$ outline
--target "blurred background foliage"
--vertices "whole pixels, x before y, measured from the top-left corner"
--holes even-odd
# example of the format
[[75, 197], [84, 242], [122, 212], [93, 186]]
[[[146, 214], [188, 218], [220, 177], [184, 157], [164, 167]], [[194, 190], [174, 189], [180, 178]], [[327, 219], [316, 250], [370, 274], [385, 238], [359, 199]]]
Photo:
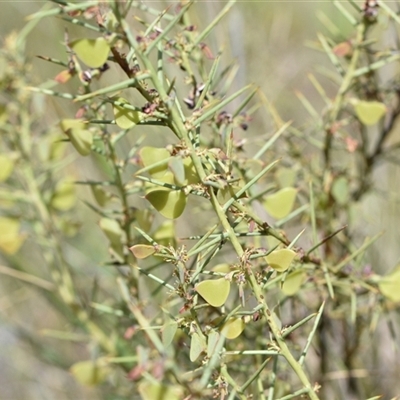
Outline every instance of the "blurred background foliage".
[[[316, 43], [316, 32], [332, 35], [336, 41], [345, 40], [352, 29], [348, 22], [330, 1], [309, 2], [297, 1], [286, 2], [249, 1], [238, 3], [216, 28], [208, 41], [214, 55], [222, 47], [224, 51], [223, 60], [226, 64], [234, 57], [240, 68], [232, 89], [236, 90], [253, 81], [279, 111], [283, 120], [291, 120], [296, 127], [307, 127], [311, 118], [295, 94], [300, 92], [308, 98], [318, 112], [322, 112], [324, 105], [309, 79], [308, 73], [317, 74], [331, 65]], [[34, 399], [117, 399], [115, 393], [104, 388], [89, 388], [78, 384], [67, 370], [73, 363], [90, 357], [95, 349], [90, 349], [79, 335], [66, 341], [54, 336], [69, 326], [37, 292], [34, 285], [45, 287], [49, 282], [37, 282], [31, 286], [22, 283], [7, 271], [3, 266], [0, 287], [0, 398], [17, 400]], [[375, 272], [386, 274], [399, 260], [400, 231], [398, 227], [400, 219], [399, 194], [400, 170], [395, 159], [393, 163], [382, 163], [374, 172], [373, 179], [376, 189], [366, 196], [358, 207], [354, 229], [360, 232], [360, 246], [365, 237], [384, 231], [384, 236], [371, 246], [368, 252], [368, 259]], [[89, 210], [82, 200], [93, 197], [88, 187], [77, 187], [76, 209], [64, 218], [76, 222], [77, 232], [68, 232], [65, 240], [66, 256], [78, 279], [78, 290], [95, 292], [101, 286], [104, 299], [115, 290], [114, 281], [109, 279], [114, 273], [111, 268], [99, 265], [107, 258], [107, 240], [97, 227], [98, 216]], [[30, 86], [49, 81], [59, 73], [60, 69], [36, 57], [42, 55], [65, 60], [64, 31], [67, 26], [70, 37], [77, 37], [81, 29], [56, 18], [49, 18], [42, 21], [29, 32], [26, 43], [25, 55], [30, 64], [29, 69], [20, 73], [29, 75]], [[400, 320], [397, 312], [381, 323], [362, 348], [366, 352], [373, 354], [376, 377], [392, 396], [400, 391], [398, 379], [400, 372], [397, 349], [393, 351], [393, 336], [399, 333]], [[78, 111], [79, 106], [63, 99], [34, 95], [31, 111], [38, 115], [35, 135], [39, 140], [41, 132], [54, 131], [52, 139], [61, 134], [57, 125], [60, 119], [69, 118]], [[26, 17], [40, 10], [44, 2], [2, 2], [0, 31], [1, 41], [12, 42], [13, 32], [20, 32], [26, 24]], [[102, 179], [106, 168], [99, 159], [78, 157], [68, 144], [64, 149], [66, 162], [59, 176], [69, 176], [71, 180]], [[13, 263], [22, 265], [37, 276], [46, 276], [45, 260], [35, 250], [35, 242], [41, 238], [35, 235], [26, 238], [21, 253], [13, 258]], [[247, 152], [254, 153], [257, 149], [259, 136], [269, 137], [273, 129], [270, 116], [260, 113], [246, 132], [241, 134], [248, 142]], [[190, 12], [195, 25], [206, 26], [223, 7], [224, 3], [199, 1]], [[105, 86], [123, 79], [122, 72], [112, 69], [102, 78], [101, 85]], [[146, 128], [150, 132], [144, 143], [164, 147], [170, 140], [169, 136], [152, 138], [153, 128]], [[322, 76], [320, 81], [329, 96], [335, 95], [335, 88], [329, 79]], [[382, 79], [398, 75], [399, 66], [397, 62], [382, 73]], [[390, 33], [383, 29], [379, 39], [384, 43], [391, 41]], [[178, 222], [179, 237], [189, 232], [184, 222]], [[169, 2], [151, 2], [152, 6], [162, 11]], [[67, 82], [65, 91], [76, 91], [76, 82]], [[391, 142], [400, 138], [399, 128], [395, 128]], [[43, 152], [49, 151], [52, 143], [43, 143]], [[7, 199], [1, 198], [1, 207], [7, 209]], [[335, 21], [335, 27], [329, 25], [326, 16]], [[184, 90], [183, 82], [179, 82], [177, 86]], [[331, 376], [332, 380], [344, 378], [340, 376]], [[146, 207], [139, 202], [135, 207]], [[122, 374], [113, 379], [123, 379]], [[7, 263], [1, 257], [1, 265]], [[304, 152], [310, 151], [305, 145]]]

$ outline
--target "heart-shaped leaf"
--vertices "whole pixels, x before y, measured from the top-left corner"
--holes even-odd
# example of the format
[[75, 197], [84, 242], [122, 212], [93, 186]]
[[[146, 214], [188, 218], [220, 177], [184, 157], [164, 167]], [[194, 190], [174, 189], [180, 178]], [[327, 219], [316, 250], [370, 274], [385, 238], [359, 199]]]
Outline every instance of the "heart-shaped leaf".
[[174, 177], [174, 180], [176, 184], [182, 186], [186, 185], [185, 172], [185, 170], [182, 158], [178, 157], [174, 156], [176, 157], [172, 157], [169, 161], [168, 166]]
[[192, 335], [191, 339], [190, 350], [190, 359], [192, 362], [196, 361], [196, 360], [202, 352], [206, 350], [206, 344], [202, 336], [196, 332], [195, 331]]
[[17, 236], [20, 228], [20, 222], [16, 219], [9, 218], [0, 216], [0, 237], [6, 236]]
[[66, 143], [61, 140], [64, 138], [57, 134], [56, 134], [49, 136], [49, 147], [47, 155], [47, 159], [53, 161], [59, 161], [62, 157], [63, 159], [65, 151], [66, 147]]
[[90, 185], [92, 193], [96, 201], [100, 206], [104, 207], [111, 198], [111, 195], [103, 189], [101, 185]]
[[77, 119], [65, 119], [60, 121], [60, 126], [64, 133], [67, 133], [68, 130], [73, 129], [84, 129], [88, 126], [87, 125], [83, 120]]
[[220, 337], [219, 333], [215, 330], [210, 330], [212, 331], [208, 334], [207, 347], [207, 356], [210, 357], [215, 353], [215, 351], [218, 341]]
[[349, 188], [348, 181], [345, 176], [340, 176], [333, 183], [331, 191], [332, 195], [339, 205], [344, 205], [348, 203], [349, 195]]
[[54, 80], [59, 83], [62, 84], [63, 84], [69, 81], [75, 73], [69, 70], [63, 70], [54, 77]]
[[99, 223], [101, 229], [105, 234], [113, 246], [117, 246], [121, 245], [122, 238], [123, 236], [123, 232], [120, 225], [116, 220], [108, 218], [102, 218]]
[[[228, 201], [235, 196], [237, 192], [241, 189], [241, 187], [237, 185], [229, 185], [222, 189], [219, 189], [217, 195], [218, 202], [222, 205], [223, 205]], [[241, 194], [240, 198], [245, 197], [245, 194]]]
[[217, 265], [212, 268], [212, 271], [216, 272], [227, 273], [231, 272], [230, 265], [231, 264], [226, 263], [222, 263]]
[[172, 342], [175, 336], [176, 332], [178, 328], [178, 324], [175, 320], [171, 319], [168, 319], [164, 324], [161, 331], [162, 341], [164, 347], [168, 347]]
[[173, 221], [167, 220], [162, 223], [153, 234], [153, 239], [159, 244], [165, 246], [175, 246], [176, 241], [175, 230], [175, 226]]
[[73, 183], [68, 181], [64, 181], [57, 184], [55, 191], [51, 200], [51, 206], [56, 209], [60, 211], [66, 211], [72, 208], [76, 202], [75, 187]]
[[360, 121], [365, 125], [374, 125], [385, 115], [387, 110], [386, 106], [382, 103], [377, 101], [357, 101], [354, 106], [356, 114]]
[[109, 368], [104, 364], [103, 364], [89, 360], [87, 361], [83, 361], [76, 363], [71, 366], [70, 371], [74, 377], [77, 381], [84, 385], [93, 386], [102, 383], [106, 379], [109, 374]]
[[4, 155], [0, 155], [0, 182], [2, 182], [8, 179], [12, 172], [14, 167], [14, 162], [8, 155], [8, 157]]
[[25, 240], [26, 236], [22, 234], [19, 234], [20, 224], [18, 220], [5, 217], [0, 217], [0, 250], [7, 254], [15, 254], [19, 249], [22, 245]]
[[228, 339], [234, 339], [238, 337], [243, 331], [245, 327], [245, 324], [242, 318], [230, 318], [223, 326], [221, 330], [221, 334], [222, 334]]
[[378, 283], [379, 289], [384, 296], [390, 300], [394, 302], [400, 302], [400, 266], [398, 266], [392, 273], [386, 276], [382, 277]]
[[200, 179], [197, 173], [191, 158], [187, 157], [183, 159], [183, 161], [185, 172], [185, 180], [187, 181], [184, 183], [188, 185], [200, 183]]
[[[115, 121], [118, 127], [122, 129], [129, 129], [138, 124], [143, 118], [144, 115], [141, 111], [129, 109], [117, 104], [113, 104], [113, 110]], [[114, 100], [120, 103], [129, 105], [130, 103], [125, 99], [121, 97]]]
[[94, 68], [98, 68], [104, 65], [107, 60], [110, 49], [109, 45], [105, 39], [100, 37], [96, 39], [78, 39], [73, 41], [69, 43], [69, 45], [79, 58], [81, 60], [89, 67]]
[[138, 390], [142, 399], [143, 400], [179, 400], [183, 398], [183, 392], [180, 386], [171, 386], [156, 382], [152, 381], [152, 382], [143, 381], [138, 386]]
[[306, 278], [306, 274], [304, 271], [298, 270], [291, 273], [289, 274], [285, 280], [281, 289], [283, 293], [287, 296], [291, 296], [297, 293], [301, 287], [303, 283]]
[[72, 144], [79, 154], [83, 156], [86, 156], [90, 154], [93, 141], [93, 137], [91, 132], [87, 130], [75, 129], [70, 129], [67, 134]]
[[135, 214], [136, 220], [140, 228], [146, 232], [149, 232], [151, 228], [154, 217], [153, 213], [148, 209], [143, 209], [141, 210], [136, 210]]
[[274, 251], [265, 257], [268, 264], [274, 269], [279, 272], [283, 272], [287, 270], [289, 267], [294, 258], [295, 258], [296, 254], [293, 250], [289, 249], [281, 249]]
[[295, 182], [296, 176], [296, 170], [289, 168], [282, 167], [277, 170], [277, 171], [275, 175], [276, 179], [279, 184], [280, 187], [283, 188], [288, 187], [292, 187]]
[[285, 187], [277, 192], [265, 198], [264, 205], [267, 211], [273, 218], [280, 219], [286, 216], [292, 211], [296, 197], [297, 193], [297, 189], [290, 187]]
[[89, 130], [85, 129], [87, 125], [83, 121], [71, 119], [61, 120], [60, 125], [63, 131], [66, 133], [75, 149], [83, 156], [86, 156], [90, 153], [93, 142], [93, 138], [92, 134]]
[[150, 245], [139, 244], [131, 247], [129, 249], [137, 259], [144, 259], [150, 256], [155, 253], [155, 249], [154, 246]]
[[224, 278], [213, 280], [206, 280], [201, 282], [195, 287], [196, 291], [200, 294], [207, 303], [214, 307], [219, 307], [223, 305], [226, 301], [229, 295], [230, 289], [230, 285], [229, 281]]
[[149, 192], [145, 197], [160, 214], [169, 219], [175, 219], [179, 217], [183, 212], [185, 208], [186, 204], [187, 197], [183, 191], [179, 190], [171, 190], [157, 189]]
[[[171, 156], [168, 150], [164, 148], [144, 147], [140, 150], [139, 154], [142, 162], [145, 167], [148, 167], [161, 161], [164, 160], [168, 160]], [[163, 176], [167, 172], [168, 168], [168, 164], [167, 161], [160, 165], [150, 169], [148, 172], [155, 178], [159, 178]]]

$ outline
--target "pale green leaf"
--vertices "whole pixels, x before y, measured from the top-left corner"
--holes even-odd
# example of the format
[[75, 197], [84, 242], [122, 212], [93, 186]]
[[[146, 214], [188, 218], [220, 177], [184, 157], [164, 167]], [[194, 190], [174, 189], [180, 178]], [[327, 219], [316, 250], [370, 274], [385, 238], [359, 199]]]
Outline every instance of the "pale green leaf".
[[159, 244], [165, 246], [175, 246], [176, 241], [175, 232], [175, 226], [173, 221], [167, 220], [162, 223], [153, 234], [153, 239]]
[[60, 211], [66, 211], [72, 208], [76, 201], [75, 187], [73, 183], [67, 181], [63, 181], [58, 183], [54, 192], [53, 196], [51, 200], [51, 206], [56, 209]]
[[90, 153], [93, 142], [93, 138], [92, 134], [89, 130], [85, 129], [87, 126], [87, 124], [81, 120], [71, 119], [65, 119], [60, 122], [61, 129], [66, 133], [75, 149], [83, 156], [87, 156]]
[[230, 264], [226, 263], [222, 263], [217, 265], [212, 268], [212, 271], [217, 272], [225, 273], [229, 273], [231, 271], [230, 266]]
[[140, 210], [136, 210], [135, 214], [136, 220], [140, 228], [146, 232], [149, 232], [154, 218], [153, 213], [148, 209], [144, 209]]
[[175, 320], [169, 319], [164, 324], [161, 331], [162, 341], [164, 347], [168, 347], [172, 342], [175, 336], [178, 326], [177, 322]]
[[102, 218], [99, 223], [101, 229], [105, 234], [113, 246], [119, 247], [121, 243], [123, 235], [123, 231], [120, 225], [116, 220], [108, 218]]
[[169, 161], [168, 166], [174, 177], [174, 180], [177, 185], [183, 186], [186, 184], [185, 175], [185, 170], [182, 158], [178, 157], [172, 157]]
[[176, 385], [174, 386], [167, 385], [157, 382], [153, 382], [143, 381], [138, 386], [138, 390], [142, 399], [143, 400], [181, 400], [183, 397], [183, 392], [181, 387]]
[[[122, 129], [129, 129], [138, 124], [143, 118], [144, 114], [141, 112], [136, 110], [128, 109], [117, 104], [113, 104], [113, 110], [115, 121], [118, 127]], [[127, 100], [121, 97], [113, 100], [115, 100], [120, 103], [129, 104]]]
[[78, 39], [73, 41], [68, 44], [76, 54], [80, 60], [81, 60], [89, 67], [94, 68], [98, 68], [104, 65], [107, 60], [110, 49], [109, 45], [105, 39], [101, 37], [95, 39]]
[[8, 179], [12, 172], [14, 167], [14, 161], [8, 156], [4, 155], [0, 155], [0, 182], [3, 182]]
[[[146, 167], [147, 167], [160, 162], [160, 161], [165, 160], [171, 157], [171, 156], [168, 150], [164, 148], [160, 148], [150, 147], [147, 146], [142, 148], [139, 153], [142, 163]], [[168, 163], [166, 162], [162, 164], [150, 169], [148, 172], [155, 178], [159, 178], [163, 176], [167, 172], [168, 168]]]
[[296, 170], [292, 168], [288, 168], [282, 167], [277, 170], [277, 171], [275, 175], [276, 179], [278, 182], [280, 187], [283, 188], [287, 187], [291, 187], [294, 185], [296, 177]]
[[398, 266], [392, 273], [386, 276], [382, 277], [378, 283], [379, 289], [384, 296], [390, 300], [394, 302], [400, 302], [400, 266]]
[[200, 183], [200, 179], [197, 173], [191, 158], [187, 157], [183, 159], [183, 163], [185, 171], [185, 184], [189, 185], [194, 184]]
[[293, 250], [289, 249], [280, 249], [274, 251], [265, 257], [266, 260], [269, 265], [274, 269], [279, 272], [283, 272], [287, 270], [290, 266], [291, 262], [292, 262], [296, 255], [296, 254]]
[[229, 281], [224, 278], [213, 280], [206, 280], [201, 282], [195, 287], [196, 291], [200, 294], [207, 303], [214, 307], [219, 307], [223, 305], [226, 301], [229, 295], [230, 289], [230, 285]]
[[187, 197], [183, 191], [179, 190], [171, 190], [155, 189], [146, 194], [146, 198], [158, 212], [166, 218], [171, 219], [175, 219], [179, 217], [183, 212], [185, 208], [186, 204]]
[[220, 337], [219, 333], [215, 330], [210, 330], [212, 331], [208, 334], [207, 347], [207, 356], [210, 357], [215, 353], [215, 351], [218, 341]]
[[360, 121], [365, 125], [374, 125], [386, 114], [387, 110], [386, 106], [382, 103], [377, 101], [357, 101], [354, 106], [356, 114]]
[[154, 254], [155, 250], [154, 246], [150, 245], [139, 244], [131, 247], [129, 249], [137, 259], [144, 259]]
[[194, 332], [191, 337], [190, 352], [190, 359], [192, 362], [196, 361], [196, 360], [202, 352], [206, 350], [206, 344], [203, 339], [201, 335], [200, 335], [196, 332]]
[[343, 176], [340, 176], [333, 182], [331, 191], [332, 195], [338, 204], [343, 205], [347, 204], [349, 199], [349, 187], [347, 178]]
[[223, 326], [221, 330], [221, 334], [222, 334], [228, 339], [234, 339], [238, 337], [243, 331], [245, 327], [245, 324], [242, 318], [238, 318], [234, 317], [235, 318], [230, 318]]
[[91, 190], [94, 197], [96, 201], [100, 206], [104, 207], [111, 198], [111, 195], [107, 192], [105, 191], [101, 185], [90, 185]]
[[26, 236], [23, 234], [19, 234], [20, 222], [16, 219], [9, 218], [5, 217], [0, 217], [0, 250], [7, 254], [11, 255], [16, 253], [22, 245], [25, 240]]
[[297, 189], [290, 187], [286, 187], [271, 195], [266, 197], [264, 202], [264, 206], [269, 214], [276, 219], [280, 219], [285, 217], [292, 211], [295, 201], [297, 193]]
[[90, 154], [93, 141], [93, 137], [91, 132], [87, 130], [75, 129], [70, 129], [67, 134], [72, 144], [81, 156], [86, 156]]
[[104, 364], [98, 362], [94, 362], [90, 360], [86, 361], [83, 361], [76, 363], [71, 366], [70, 371], [74, 377], [77, 381], [84, 385], [93, 386], [97, 385], [101, 383], [106, 379], [110, 372], [108, 367]]
[[281, 291], [287, 296], [291, 296], [297, 293], [303, 284], [307, 276], [305, 272], [300, 270], [297, 270], [287, 276], [284, 282]]

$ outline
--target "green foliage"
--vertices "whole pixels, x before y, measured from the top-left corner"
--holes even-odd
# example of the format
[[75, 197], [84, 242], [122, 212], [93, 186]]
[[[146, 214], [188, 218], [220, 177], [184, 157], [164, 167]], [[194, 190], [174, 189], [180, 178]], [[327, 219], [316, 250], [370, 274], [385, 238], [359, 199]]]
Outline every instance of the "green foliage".
[[[381, 15], [397, 27], [400, 19], [386, 4], [366, 4], [362, 10], [353, 2], [332, 2], [351, 27], [351, 41], [324, 15], [331, 37], [319, 33], [315, 46], [331, 62], [331, 71], [322, 71], [336, 91], [332, 96], [312, 74], [309, 78], [325, 106], [320, 112], [300, 91], [297, 96], [311, 119], [305, 126], [285, 121], [272, 103], [252, 85], [233, 91], [235, 65], [223, 68], [220, 51], [214, 56], [207, 38], [235, 2], [231, 0], [205, 29], [192, 24], [192, 0], [160, 11], [139, 2], [75, 3], [57, 2], [32, 16], [30, 24], [19, 36], [11, 35], [4, 41], [1, 57], [0, 84], [4, 97], [1, 107], [0, 204], [0, 250], [7, 265], [0, 271], [36, 288], [60, 316], [65, 330], [52, 335], [70, 342], [83, 341], [91, 351], [76, 360], [67, 352], [54, 358], [69, 364], [64, 366], [80, 384], [100, 387], [104, 397], [153, 399], [212, 398], [348, 398], [350, 391], [361, 399], [376, 391], [368, 380], [356, 385], [350, 380], [346, 389], [329, 381], [328, 373], [338, 371], [352, 377], [352, 370], [371, 362], [362, 351], [363, 334], [376, 328], [378, 318], [399, 307], [399, 269], [383, 277], [369, 269], [368, 249], [379, 236], [362, 238], [353, 223], [354, 207], [372, 191], [374, 167], [400, 146], [387, 143], [400, 113], [399, 76], [382, 81], [379, 70], [400, 58], [399, 54], [375, 42]], [[65, 59], [55, 60], [42, 53], [41, 58], [64, 69], [46, 86], [34, 86], [24, 47], [26, 36], [36, 23], [55, 16], [82, 28], [79, 40], [64, 39]], [[100, 231], [110, 253], [96, 264], [94, 281], [85, 269], [88, 259], [102, 257], [102, 244], [96, 243], [95, 256], [86, 248], [84, 261], [75, 264], [68, 250], [74, 240], [88, 246], [87, 237]], [[71, 114], [49, 127], [45, 111], [38, 106], [44, 95], [78, 106], [75, 116]], [[259, 117], [258, 109], [268, 116], [272, 128], [267, 140], [256, 133], [257, 152], [243, 140]], [[30, 254], [34, 251], [44, 268], [40, 278]], [[139, 27], [130, 23], [134, 14]]]

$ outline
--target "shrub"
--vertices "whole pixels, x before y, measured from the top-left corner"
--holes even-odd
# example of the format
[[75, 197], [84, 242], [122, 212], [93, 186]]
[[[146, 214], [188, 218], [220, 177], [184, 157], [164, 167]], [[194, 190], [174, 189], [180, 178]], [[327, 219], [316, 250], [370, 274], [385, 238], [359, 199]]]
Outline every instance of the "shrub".
[[[100, 387], [105, 398], [181, 399], [208, 398], [347, 398], [352, 394], [360, 398], [392, 392], [367, 376], [374, 363], [373, 355], [364, 351], [368, 337], [376, 328], [380, 316], [398, 308], [399, 268], [382, 278], [365, 253], [381, 234], [365, 239], [358, 230], [360, 202], [373, 188], [372, 175], [377, 164], [394, 154], [399, 144], [388, 144], [400, 111], [397, 74], [389, 79], [381, 70], [400, 56], [378, 40], [380, 20], [397, 27], [400, 17], [383, 2], [366, 1], [362, 9], [355, 2], [333, 2], [353, 29], [348, 38], [318, 34], [318, 47], [332, 63], [336, 92], [331, 97], [313, 74], [310, 79], [325, 105], [321, 112], [302, 94], [297, 94], [312, 122], [299, 128], [289, 121], [285, 122], [273, 104], [252, 84], [232, 93], [236, 64], [222, 66], [221, 52], [215, 52], [207, 42], [209, 35], [235, 2], [229, 2], [205, 29], [191, 24], [192, 1], [175, 4], [162, 12], [133, 1], [94, 5], [90, 2], [70, 3], [55, 1], [56, 5], [32, 15], [26, 29], [4, 40], [0, 81], [3, 92], [1, 114], [1, 191], [0, 246], [6, 265], [0, 271], [36, 288], [66, 322], [63, 329], [44, 331], [47, 335], [72, 342], [67, 348], [53, 344], [50, 354], [37, 339], [30, 339], [39, 359], [69, 370], [79, 383]], [[64, 35], [65, 59], [59, 60], [42, 53], [41, 59], [61, 67], [50, 86], [36, 85], [24, 51], [25, 41], [31, 29], [45, 17], [56, 17], [83, 29]], [[74, 104], [76, 113], [63, 116], [57, 127], [47, 126], [42, 94]], [[244, 138], [261, 111], [269, 114], [275, 130], [267, 138], [260, 136], [255, 153]], [[67, 354], [76, 341], [89, 345], [79, 358]], [[339, 385], [327, 378], [336, 372], [345, 374]], [[100, 231], [104, 234], [109, 252], [102, 252]], [[73, 255], [71, 242], [85, 255]], [[360, 378], [354, 374], [367, 365]]]

